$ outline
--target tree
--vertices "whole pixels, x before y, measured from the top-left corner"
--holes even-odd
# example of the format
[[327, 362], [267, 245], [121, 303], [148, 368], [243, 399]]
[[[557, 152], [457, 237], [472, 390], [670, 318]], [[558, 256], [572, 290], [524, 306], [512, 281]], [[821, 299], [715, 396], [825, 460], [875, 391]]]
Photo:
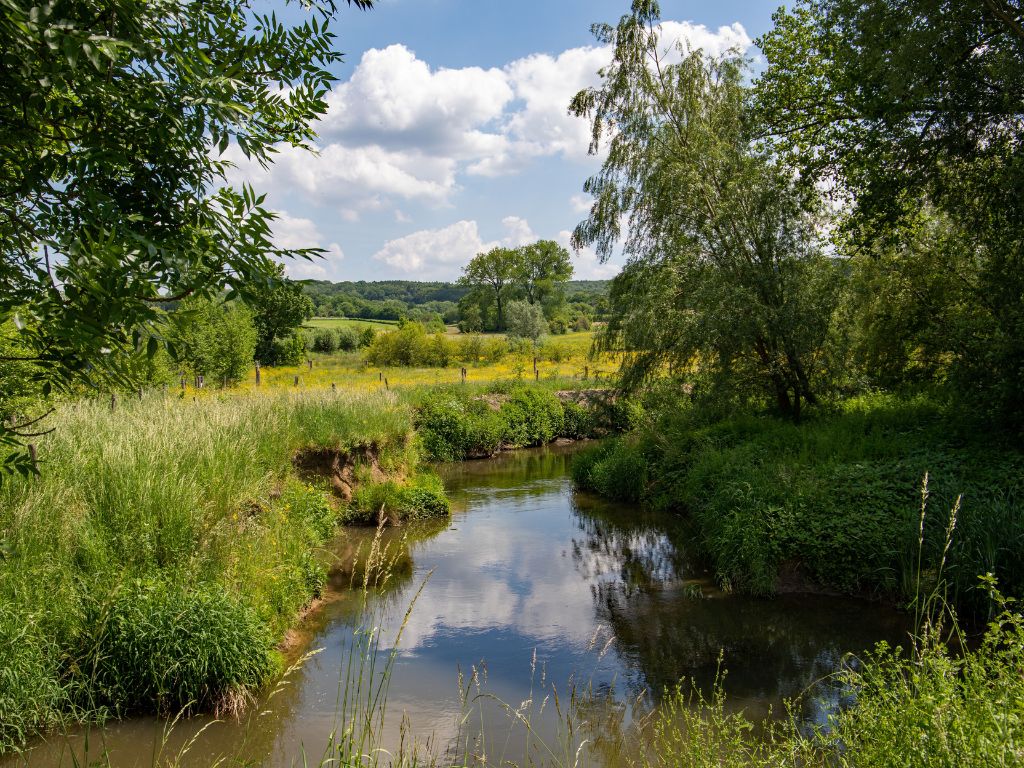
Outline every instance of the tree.
[[[946, 353], [954, 362], [949, 376], [973, 406], [993, 409], [993, 415], [1019, 425], [1024, 421], [1024, 205], [1020, 179], [1024, 176], [1024, 18], [1019, 3], [1006, 0], [962, 0], [946, 3], [929, 0], [802, 0], [790, 11], [777, 12], [775, 28], [759, 42], [769, 64], [758, 84], [758, 103], [773, 150], [799, 164], [805, 184], [827, 181], [853, 207], [846, 223], [850, 257], [898, 263], [884, 255], [915, 249], [922, 220], [935, 216], [953, 250], [970, 252], [969, 269], [939, 273], [949, 284], [944, 292], [953, 297], [967, 288], [966, 305], [948, 307], [961, 320], [932, 326], [925, 335], [946, 337]], [[905, 264], [912, 271], [922, 262], [914, 258]], [[905, 280], [898, 272], [889, 271], [897, 283]], [[959, 244], [951, 244], [948, 235], [958, 233]], [[945, 310], [933, 316], [937, 321], [950, 315]], [[974, 310], [964, 318], [963, 306]]]
[[272, 278], [252, 287], [247, 302], [253, 312], [257, 332], [256, 359], [267, 365], [282, 363], [274, 343], [292, 335], [313, 313], [313, 301], [303, 292], [302, 285], [284, 278], [284, 266], [276, 265]]
[[[327, 68], [339, 61], [329, 23], [338, 11], [332, 0], [310, 3], [310, 17], [290, 26], [240, 0], [71, 0], [61, 3], [0, 0], [0, 250], [0, 323], [13, 318], [19, 330], [20, 361], [30, 363], [39, 389], [132, 384], [127, 352], [140, 347], [154, 355], [166, 335], [165, 301], [193, 296], [215, 297], [225, 288], [243, 292], [269, 275], [276, 255], [314, 256], [316, 249], [289, 251], [272, 246], [271, 227], [274, 215], [251, 189], [225, 188], [226, 152], [230, 146], [265, 165], [280, 142], [303, 146], [314, 137], [312, 123], [326, 111], [325, 94], [333, 77]], [[348, 0], [363, 9], [372, 0]]]
[[185, 300], [175, 314], [173, 338], [180, 351], [181, 360], [190, 374], [200, 374], [217, 384], [226, 381], [231, 384], [241, 381], [252, 367], [257, 335], [251, 311], [238, 301], [224, 302], [202, 298]]
[[529, 304], [543, 303], [545, 297], [559, 289], [572, 277], [573, 269], [568, 251], [557, 243], [549, 240], [543, 240], [518, 248], [513, 280], [521, 287]]
[[458, 280], [461, 284], [488, 291], [492, 295], [496, 305], [497, 319], [497, 330], [503, 330], [505, 326], [503, 304], [509, 289], [515, 279], [518, 261], [518, 255], [515, 249], [496, 247], [489, 251], [476, 256], [463, 268], [463, 276]]
[[458, 325], [461, 333], [478, 333], [482, 331], [483, 327], [482, 315], [478, 304], [469, 304], [463, 312]]
[[513, 338], [523, 338], [535, 341], [548, 330], [548, 324], [545, 318], [541, 307], [537, 304], [532, 304], [527, 301], [512, 301], [507, 308], [507, 334]]
[[665, 61], [659, 36], [657, 2], [635, 0], [632, 11], [615, 26], [595, 25], [598, 42], [613, 46], [614, 56], [599, 87], [582, 91], [572, 100], [571, 112], [592, 119], [592, 152], [606, 134], [611, 136], [608, 154], [600, 172], [586, 182], [585, 189], [596, 198], [591, 214], [574, 232], [574, 246], [594, 245], [605, 260], [621, 236], [620, 221], [629, 216], [629, 234], [624, 245], [628, 265], [612, 286], [612, 317], [602, 343], [624, 349], [624, 384], [630, 388], [668, 367], [686, 371], [696, 363], [707, 380], [731, 387], [766, 387], [782, 412], [799, 420], [802, 402], [816, 403], [812, 361], [825, 336], [832, 294], [829, 263], [818, 251], [814, 195], [795, 184], [792, 172], [757, 151], [742, 58], [732, 53], [716, 59], [678, 47], [679, 64]]

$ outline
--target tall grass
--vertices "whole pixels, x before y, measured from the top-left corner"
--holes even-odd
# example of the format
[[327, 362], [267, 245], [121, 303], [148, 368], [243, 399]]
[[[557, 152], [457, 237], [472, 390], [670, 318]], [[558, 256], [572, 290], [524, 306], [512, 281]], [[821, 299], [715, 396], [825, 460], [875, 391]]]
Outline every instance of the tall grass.
[[338, 513], [329, 505], [323, 489], [300, 483], [290, 465], [296, 450], [322, 446], [345, 451], [372, 444], [384, 467], [402, 468], [414, 460], [411, 408], [390, 394], [356, 395], [329, 392], [183, 398], [154, 394], [140, 401], [125, 400], [112, 413], [109, 402], [83, 401], [64, 407], [51, 424], [55, 431], [39, 440], [40, 478], [4, 483], [0, 496], [0, 750], [20, 744], [28, 733], [68, 718], [95, 717], [137, 710], [168, 711], [190, 704], [207, 707], [224, 705], [266, 680], [280, 664], [273, 646], [301, 607], [323, 586], [323, 572], [313, 553], [331, 531]]

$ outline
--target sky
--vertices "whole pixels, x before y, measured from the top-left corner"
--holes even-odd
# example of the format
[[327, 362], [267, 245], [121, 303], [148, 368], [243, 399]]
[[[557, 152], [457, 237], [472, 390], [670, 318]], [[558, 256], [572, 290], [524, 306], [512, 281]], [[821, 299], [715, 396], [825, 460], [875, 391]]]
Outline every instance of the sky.
[[[589, 126], [585, 120], [567, 115], [568, 102], [579, 89], [599, 84], [598, 69], [610, 61], [610, 50], [598, 46], [589, 30], [592, 22], [614, 22], [629, 9], [629, 0], [380, 0], [366, 13], [343, 5], [334, 29], [344, 62], [334, 68], [338, 79], [328, 96], [329, 110], [319, 124], [316, 153], [282, 147], [269, 171], [247, 162], [235, 146], [227, 151], [236, 164], [228, 179], [232, 183], [248, 182], [268, 195], [266, 204], [280, 215], [273, 228], [280, 248], [321, 247], [327, 254], [316, 262], [290, 262], [287, 271], [295, 279], [344, 280], [455, 280], [472, 257], [497, 245], [516, 247], [539, 239], [555, 239], [568, 247], [571, 230], [587, 216], [590, 200], [583, 192], [583, 182], [600, 168], [601, 156], [588, 154]], [[753, 40], [771, 27], [771, 14], [782, 0], [662, 0], [663, 41], [682, 40], [713, 53], [737, 46], [758, 61]], [[576, 279], [611, 278], [621, 268], [616, 258], [602, 264], [590, 250], [572, 254]]]

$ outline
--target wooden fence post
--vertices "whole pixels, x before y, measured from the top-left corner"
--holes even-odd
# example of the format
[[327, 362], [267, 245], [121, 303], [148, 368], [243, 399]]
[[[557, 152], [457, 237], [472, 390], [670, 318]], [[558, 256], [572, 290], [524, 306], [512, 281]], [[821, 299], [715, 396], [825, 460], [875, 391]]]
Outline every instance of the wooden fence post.
[[589, 377], [589, 366], [585, 366], [584, 371], [584, 380], [587, 380]]
[[294, 379], [294, 386], [297, 387], [299, 386], [299, 376], [295, 374]]
[[116, 408], [117, 401], [116, 397], [116, 393], [112, 393], [111, 396], [111, 411], [114, 411]]
[[140, 401], [143, 400], [144, 392], [143, 388], [139, 386], [138, 391], [138, 396]]
[[383, 378], [383, 384], [384, 382], [385, 389], [389, 390], [389, 385], [388, 381], [386, 377]]
[[535, 379], [538, 383], [539, 381], [539, 370], [535, 369]]
[[307, 360], [309, 370], [312, 370], [313, 366], [313, 361], [311, 358]]
[[261, 371], [259, 362], [257, 361], [255, 364], [255, 383], [258, 387], [261, 383]]
[[331, 385], [331, 389], [332, 391], [336, 391], [336, 384], [332, 382]]

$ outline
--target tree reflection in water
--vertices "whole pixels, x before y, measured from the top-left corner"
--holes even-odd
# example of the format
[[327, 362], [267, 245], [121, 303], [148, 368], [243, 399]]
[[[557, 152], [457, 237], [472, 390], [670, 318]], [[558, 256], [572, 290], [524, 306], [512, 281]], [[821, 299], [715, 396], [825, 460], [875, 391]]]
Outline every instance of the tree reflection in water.
[[687, 544], [693, 540], [683, 519], [575, 493], [573, 507], [580, 533], [572, 542], [572, 557], [579, 574], [590, 582], [597, 619], [611, 630], [615, 649], [625, 665], [640, 671], [634, 686], [649, 688], [655, 697], [685, 677], [708, 694], [722, 670], [726, 671], [723, 682], [731, 708], [742, 708], [753, 718], [785, 715], [784, 699], [793, 699], [814, 687], [800, 704], [799, 714], [806, 722], [822, 722], [828, 713], [844, 703], [845, 693], [827, 679], [839, 668], [845, 655], [867, 651], [880, 639], [905, 646], [909, 627], [905, 615], [878, 606], [866, 623], [863, 602], [818, 595], [781, 595], [769, 601], [721, 593], [697, 558], [687, 555]]

